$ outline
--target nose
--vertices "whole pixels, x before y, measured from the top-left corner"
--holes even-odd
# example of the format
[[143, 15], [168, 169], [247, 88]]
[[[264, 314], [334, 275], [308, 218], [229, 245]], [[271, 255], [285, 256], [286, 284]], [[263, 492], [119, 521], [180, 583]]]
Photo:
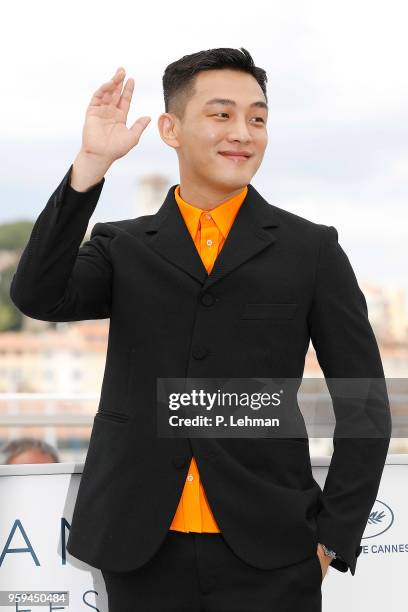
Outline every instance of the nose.
[[234, 141], [238, 141], [242, 143], [249, 143], [252, 139], [250, 132], [249, 132], [247, 123], [245, 119], [241, 120], [237, 120], [233, 123], [231, 123], [231, 127], [229, 136], [228, 140], [232, 142]]

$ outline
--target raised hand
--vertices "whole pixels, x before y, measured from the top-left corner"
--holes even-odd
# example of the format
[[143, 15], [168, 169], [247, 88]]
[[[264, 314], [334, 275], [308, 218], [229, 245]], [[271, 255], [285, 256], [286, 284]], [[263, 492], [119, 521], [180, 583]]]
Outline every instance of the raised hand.
[[82, 151], [89, 155], [99, 156], [111, 164], [115, 160], [124, 156], [139, 142], [141, 134], [151, 120], [147, 115], [137, 119], [129, 129], [126, 125], [127, 118], [134, 87], [134, 80], [129, 77], [122, 91], [125, 74], [125, 68], [119, 67], [112, 79], [99, 87], [93, 95], [87, 110], [82, 135]]
[[126, 122], [134, 87], [134, 80], [129, 77], [122, 91], [122, 87], [125, 76], [125, 68], [119, 67], [112, 79], [99, 87], [93, 95], [86, 112], [85, 122], [83, 127], [81, 148], [74, 161], [70, 181], [71, 186], [78, 191], [86, 191], [99, 182], [115, 160], [125, 155], [139, 142], [140, 136], [151, 120], [150, 116], [143, 116], [137, 119], [130, 128], [126, 127]]

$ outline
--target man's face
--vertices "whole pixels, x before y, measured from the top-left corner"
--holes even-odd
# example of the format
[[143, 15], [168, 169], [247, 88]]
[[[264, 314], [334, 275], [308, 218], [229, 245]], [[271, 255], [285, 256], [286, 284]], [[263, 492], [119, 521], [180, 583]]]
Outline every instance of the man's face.
[[[195, 85], [196, 92], [187, 104], [184, 118], [181, 123], [172, 113], [173, 123], [164, 119], [168, 114], [162, 115], [159, 124], [162, 128], [161, 136], [168, 144], [176, 149], [179, 159], [181, 181], [216, 190], [230, 192], [242, 188], [249, 183], [261, 164], [268, 141], [267, 126], [268, 110], [261, 104], [266, 104], [265, 97], [256, 79], [249, 74], [228, 69], [203, 71], [197, 74]], [[251, 157], [228, 157], [220, 153], [227, 151], [247, 151]], [[224, 100], [224, 102], [209, 102], [215, 99]]]

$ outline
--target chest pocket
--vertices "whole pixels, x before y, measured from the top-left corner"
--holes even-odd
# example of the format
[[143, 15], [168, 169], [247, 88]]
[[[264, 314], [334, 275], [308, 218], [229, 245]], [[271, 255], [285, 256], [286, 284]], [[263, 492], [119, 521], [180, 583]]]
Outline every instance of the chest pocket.
[[244, 306], [241, 316], [242, 319], [290, 319], [294, 317], [298, 304], [296, 303], [246, 303]]

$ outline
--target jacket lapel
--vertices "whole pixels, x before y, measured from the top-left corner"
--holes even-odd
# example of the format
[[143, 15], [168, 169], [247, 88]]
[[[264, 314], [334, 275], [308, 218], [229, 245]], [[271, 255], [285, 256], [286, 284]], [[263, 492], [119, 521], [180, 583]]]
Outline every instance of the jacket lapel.
[[150, 247], [173, 264], [177, 266], [197, 280], [206, 289], [277, 240], [274, 228], [279, 226], [274, 207], [265, 200], [252, 185], [248, 183], [248, 193], [239, 210], [222, 248], [215, 261], [212, 271], [208, 274], [183, 219], [174, 195], [175, 184], [170, 188], [163, 204], [157, 212], [149, 221], [145, 229]]

